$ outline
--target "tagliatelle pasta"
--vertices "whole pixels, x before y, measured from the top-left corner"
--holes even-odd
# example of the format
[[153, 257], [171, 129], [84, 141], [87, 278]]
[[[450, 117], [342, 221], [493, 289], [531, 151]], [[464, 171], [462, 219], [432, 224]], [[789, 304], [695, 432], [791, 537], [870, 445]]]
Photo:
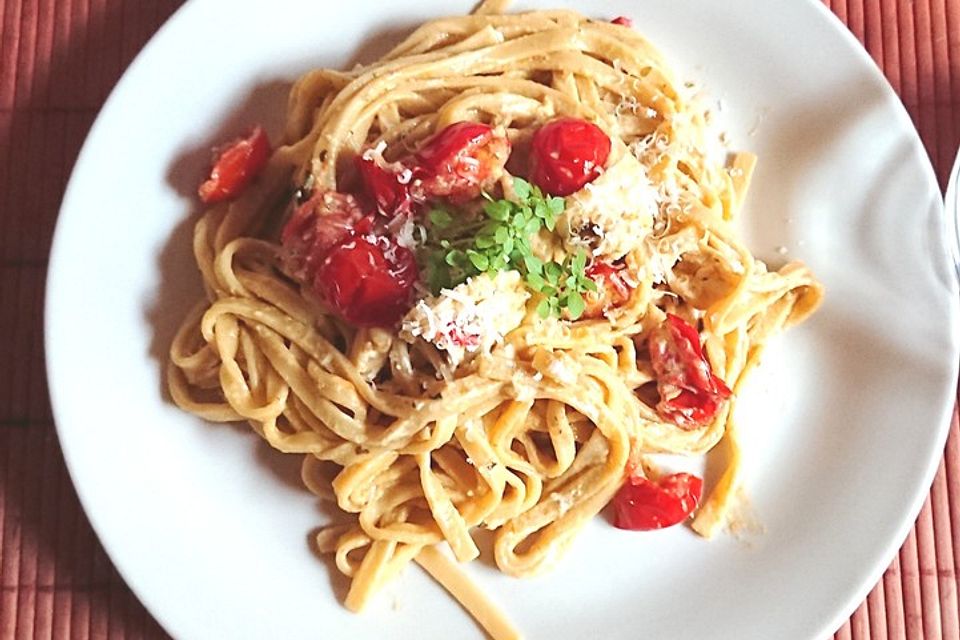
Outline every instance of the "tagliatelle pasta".
[[[705, 455], [723, 438], [730, 444], [730, 464], [697, 512], [691, 526], [708, 538], [723, 528], [739, 485], [739, 443], [734, 414], [737, 393], [770, 337], [806, 318], [819, 304], [823, 289], [805, 265], [793, 262], [771, 272], [744, 247], [731, 227], [746, 194], [756, 158], [746, 153], [726, 154], [711, 125], [709, 109], [675, 78], [657, 51], [635, 30], [561, 10], [506, 14], [504, 2], [486, 2], [472, 15], [431, 20], [379, 61], [347, 71], [320, 69], [305, 74], [292, 89], [283, 142], [239, 197], [212, 205], [195, 225], [194, 250], [207, 296], [184, 322], [171, 348], [167, 382], [178, 406], [212, 421], [245, 421], [278, 451], [303, 455], [303, 481], [313, 493], [338, 505], [345, 518], [320, 532], [316, 544], [352, 582], [344, 605], [356, 611], [413, 559], [425, 567], [497, 638], [518, 634], [436, 548], [444, 542], [460, 563], [480, 555], [470, 530], [492, 529], [496, 566], [511, 576], [532, 576], [557, 562], [581, 528], [614, 498], [628, 477], [658, 478], [645, 456], [658, 453]], [[479, 159], [495, 166], [469, 201], [426, 169], [430, 145], [460, 123], [482, 123], [502, 145]], [[607, 138], [600, 163], [580, 162], [587, 183], [558, 196], [546, 164], [558, 158], [536, 153], [552, 122], [563, 122], [582, 141], [587, 134]], [[499, 270], [483, 242], [459, 255], [456, 246], [474, 246], [472, 234], [430, 245], [430, 233], [458, 227], [496, 230], [499, 217], [516, 222]], [[297, 252], [296, 215], [311, 206], [304, 230], [320, 235], [342, 221], [346, 229], [317, 256]], [[347, 283], [322, 281], [334, 259], [361, 246], [382, 273], [368, 273], [348, 262]], [[431, 246], [465, 278], [428, 291], [426, 250]], [[396, 179], [366, 200], [355, 185], [366, 184], [362, 161]], [[375, 284], [380, 303], [363, 312], [337, 305], [341, 297], [371, 295]], [[383, 322], [387, 301], [403, 303], [402, 317]], [[549, 193], [525, 196], [529, 185], [528, 179]]]

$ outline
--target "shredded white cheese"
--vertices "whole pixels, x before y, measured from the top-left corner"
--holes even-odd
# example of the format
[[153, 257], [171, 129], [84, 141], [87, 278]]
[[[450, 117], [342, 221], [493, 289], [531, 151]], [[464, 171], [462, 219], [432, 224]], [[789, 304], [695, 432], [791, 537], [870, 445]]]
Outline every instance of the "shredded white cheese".
[[534, 356], [532, 362], [533, 367], [544, 377], [564, 385], [570, 386], [576, 384], [580, 371], [579, 364], [564, 352], [554, 352], [541, 348]]
[[405, 216], [402, 223], [395, 231], [395, 241], [397, 245], [411, 250], [415, 250], [423, 244], [426, 238], [426, 231], [421, 225], [417, 224], [411, 216]]
[[573, 497], [557, 492], [555, 492], [550, 495], [550, 500], [557, 502], [559, 513], [562, 516], [566, 514], [572, 507], [574, 503]]
[[383, 153], [387, 146], [385, 141], [381, 140], [376, 146], [366, 149], [362, 154], [363, 160], [372, 161], [383, 161]]
[[522, 322], [529, 293], [523, 285], [520, 274], [515, 271], [500, 271], [493, 278], [483, 273], [452, 289], [443, 289], [438, 296], [428, 296], [418, 301], [402, 320], [400, 338], [410, 343], [420, 339], [427, 341], [446, 353], [450, 363], [457, 367], [470, 354], [489, 352], [497, 344], [502, 343], [503, 337]]
[[651, 182], [643, 165], [630, 153], [624, 153], [620, 159], [595, 180], [567, 198], [565, 211], [558, 219], [557, 228], [568, 251], [587, 249], [592, 255], [614, 260], [621, 258], [643, 237], [651, 230], [654, 215], [659, 211], [660, 196], [657, 189]]

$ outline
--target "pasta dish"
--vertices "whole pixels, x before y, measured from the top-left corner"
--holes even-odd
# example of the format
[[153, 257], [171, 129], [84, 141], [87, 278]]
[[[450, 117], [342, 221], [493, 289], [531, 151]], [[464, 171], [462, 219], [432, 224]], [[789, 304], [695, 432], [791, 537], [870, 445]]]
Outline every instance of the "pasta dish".
[[[707, 538], [724, 529], [739, 491], [741, 466], [735, 408], [738, 392], [769, 338], [810, 316], [822, 298], [822, 286], [799, 261], [771, 271], [739, 241], [733, 225], [745, 199], [756, 157], [726, 149], [706, 103], [688, 83], [678, 82], [660, 55], [623, 17], [607, 23], [564, 10], [507, 14], [505, 1], [486, 0], [470, 15], [428, 21], [381, 59], [348, 71], [316, 69], [299, 78], [291, 91], [282, 143], [272, 150], [262, 127], [220, 149], [199, 196], [207, 208], [196, 224], [193, 247], [207, 296], [185, 320], [170, 349], [169, 392], [180, 407], [210, 421], [243, 421], [280, 452], [303, 455], [303, 483], [344, 516], [319, 532], [315, 543], [352, 582], [344, 606], [357, 612], [412, 559], [446, 587], [494, 638], [517, 637], [517, 632], [456, 567], [480, 555], [471, 531], [479, 526], [493, 531], [495, 565], [509, 576], [531, 576], [556, 564], [584, 524], [610, 504], [614, 526], [633, 531], [685, 523]], [[702, 479], [658, 467], [654, 454], [704, 455], [723, 440], [729, 452], [726, 469], [701, 500]]]

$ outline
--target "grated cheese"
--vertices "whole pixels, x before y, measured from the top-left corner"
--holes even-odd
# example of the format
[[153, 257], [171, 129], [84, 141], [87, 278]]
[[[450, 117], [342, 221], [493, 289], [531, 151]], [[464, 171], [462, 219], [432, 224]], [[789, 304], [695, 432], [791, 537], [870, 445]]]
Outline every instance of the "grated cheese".
[[550, 495], [551, 500], [557, 503], [560, 516], [565, 515], [572, 507], [574, 503], [573, 497], [560, 493], [555, 492]]
[[625, 153], [620, 159], [595, 180], [567, 198], [565, 211], [558, 219], [557, 227], [566, 247], [570, 251], [586, 249], [593, 255], [615, 260], [624, 256], [635, 244], [638, 238], [645, 236], [652, 226], [654, 216], [659, 209], [660, 196], [648, 176], [645, 168], [631, 153]]
[[383, 153], [386, 149], [387, 145], [385, 141], [382, 140], [377, 143], [377, 146], [366, 149], [362, 154], [362, 159], [368, 161], [383, 161]]
[[405, 216], [402, 223], [394, 232], [396, 245], [406, 248], [410, 250], [415, 250], [423, 244], [426, 238], [426, 231], [421, 225], [417, 224], [411, 216]]
[[492, 348], [503, 341], [503, 337], [522, 322], [529, 293], [523, 285], [518, 271], [500, 271], [493, 277], [482, 273], [451, 289], [443, 289], [438, 296], [428, 296], [418, 301], [401, 321], [400, 338], [411, 344], [420, 338], [445, 352], [451, 364], [457, 366], [470, 355], [482, 352], [489, 353]]
[[568, 355], [562, 352], [554, 352], [544, 349], [539, 349], [535, 354], [532, 361], [533, 367], [544, 377], [567, 386], [576, 384], [580, 371], [580, 365]]

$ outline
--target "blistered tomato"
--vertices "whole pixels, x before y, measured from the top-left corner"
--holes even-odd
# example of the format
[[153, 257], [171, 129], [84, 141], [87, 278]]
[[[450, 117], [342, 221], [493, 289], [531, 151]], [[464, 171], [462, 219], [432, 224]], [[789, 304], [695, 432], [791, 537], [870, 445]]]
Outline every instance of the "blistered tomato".
[[692, 429], [705, 424], [713, 419], [731, 392], [722, 379], [714, 375], [702, 349], [699, 334], [693, 326], [673, 314], [667, 314], [667, 321], [650, 335], [648, 345], [652, 365], [657, 378], [657, 387], [661, 398], [656, 407], [660, 416], [686, 429]]
[[415, 182], [415, 191], [419, 188], [424, 198], [447, 198], [455, 202], [464, 202], [479, 197], [483, 189], [488, 187], [499, 178], [510, 154], [511, 146], [509, 140], [487, 124], [471, 122], [459, 122], [448, 126], [429, 139], [408, 164], [414, 172], [424, 177]]
[[235, 140], [224, 147], [216, 155], [209, 177], [200, 185], [198, 192], [201, 199], [207, 205], [235, 198], [265, 166], [270, 154], [270, 144], [262, 127], [256, 126], [247, 137]]
[[611, 140], [598, 126], [585, 120], [573, 118], [561, 118], [544, 124], [533, 136], [531, 151], [531, 181], [552, 196], [567, 196], [579, 190], [588, 183], [593, 181], [602, 173], [611, 149]]
[[357, 232], [365, 232], [359, 226], [364, 226], [365, 213], [357, 199], [352, 195], [329, 190], [318, 190], [306, 201], [297, 205], [282, 231], [281, 237], [286, 271], [301, 282], [310, 282], [320, 263], [333, 247]]
[[686, 520], [699, 504], [702, 491], [702, 479], [687, 473], [679, 473], [661, 477], [657, 482], [641, 476], [630, 476], [613, 499], [615, 514], [614, 524], [619, 528], [633, 530], [653, 530], [673, 526]]
[[414, 170], [400, 162], [386, 163], [379, 155], [366, 152], [357, 157], [356, 163], [363, 185], [364, 191], [380, 214], [390, 218], [411, 213], [414, 203], [414, 199], [411, 193], [411, 184], [415, 174]]
[[361, 235], [357, 235], [346, 239], [329, 251], [317, 270], [313, 283], [314, 288], [333, 309], [346, 320], [357, 326], [390, 326], [397, 322], [410, 307], [412, 288], [418, 274], [414, 254], [409, 250], [394, 244], [384, 237], [376, 238]]
[[597, 286], [597, 291], [587, 293], [585, 297], [586, 307], [583, 317], [588, 318], [596, 318], [603, 314], [608, 309], [617, 307], [627, 302], [633, 289], [624, 277], [624, 267], [601, 261], [596, 261], [586, 269], [586, 274]]

